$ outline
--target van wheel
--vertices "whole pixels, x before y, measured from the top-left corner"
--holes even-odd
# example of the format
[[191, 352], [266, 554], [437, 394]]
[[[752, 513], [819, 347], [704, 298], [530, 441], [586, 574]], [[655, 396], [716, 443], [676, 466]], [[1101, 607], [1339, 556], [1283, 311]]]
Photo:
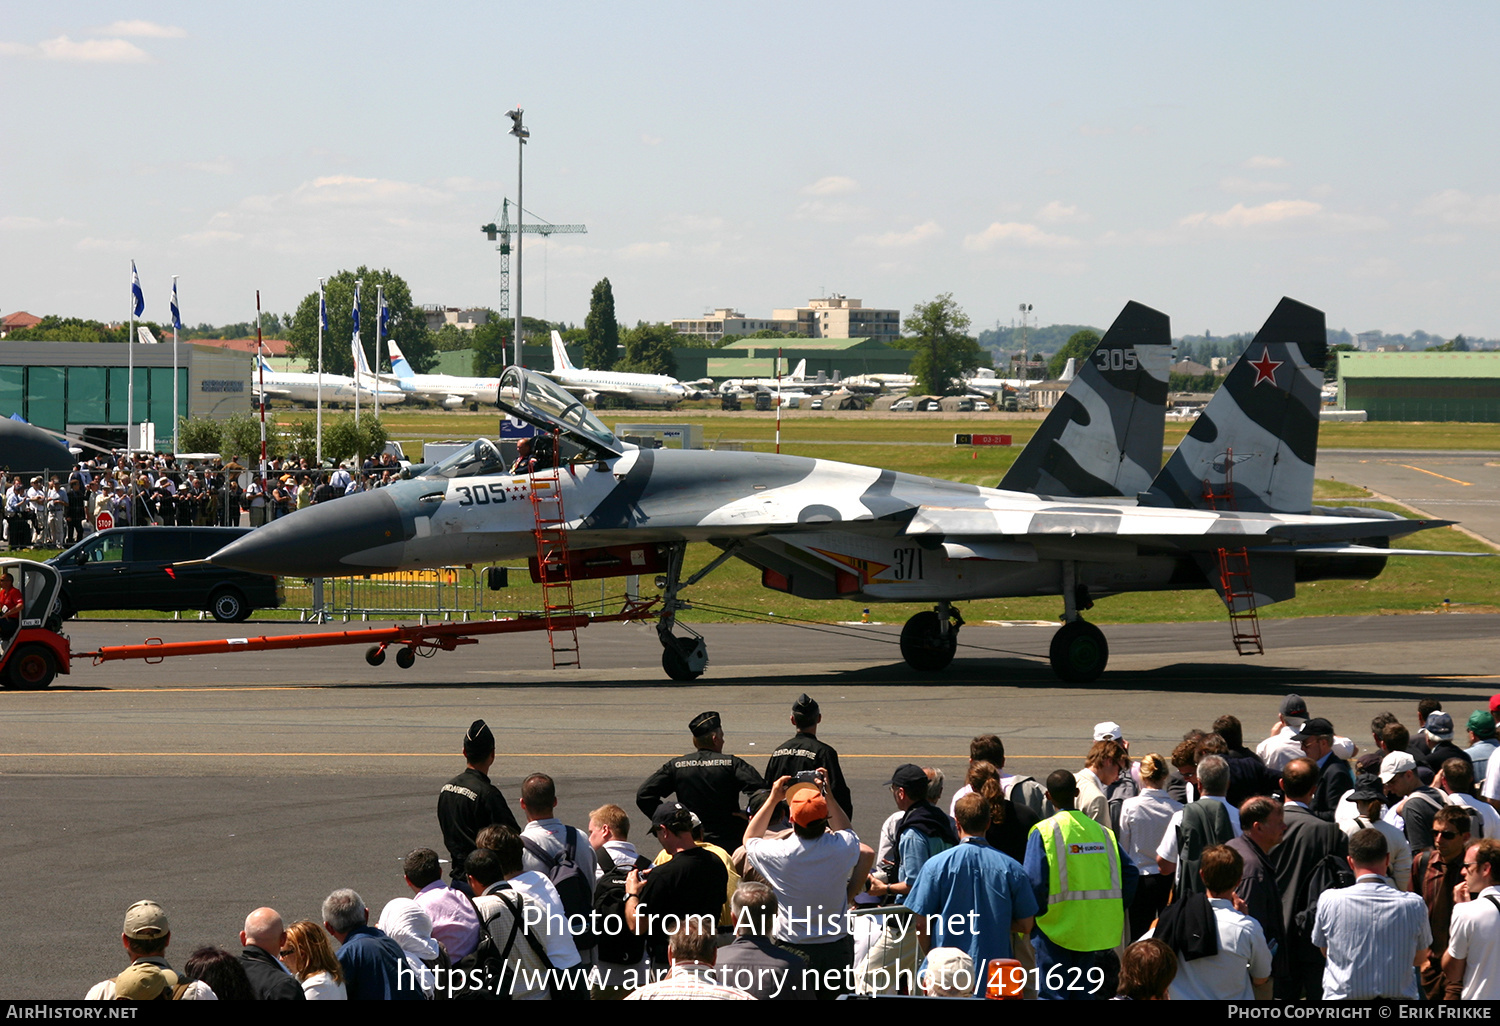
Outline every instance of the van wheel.
[[251, 611], [244, 597], [236, 588], [224, 588], [217, 591], [210, 597], [209, 612], [218, 622], [235, 623], [243, 621], [249, 616]]
[[57, 668], [56, 658], [51, 650], [41, 644], [25, 644], [11, 654], [8, 660], [4, 681], [5, 687], [18, 690], [38, 690], [47, 688], [55, 679]]
[[57, 612], [61, 620], [66, 621], [75, 618], [77, 614], [77, 610], [72, 600], [68, 597], [65, 592], [58, 597]]

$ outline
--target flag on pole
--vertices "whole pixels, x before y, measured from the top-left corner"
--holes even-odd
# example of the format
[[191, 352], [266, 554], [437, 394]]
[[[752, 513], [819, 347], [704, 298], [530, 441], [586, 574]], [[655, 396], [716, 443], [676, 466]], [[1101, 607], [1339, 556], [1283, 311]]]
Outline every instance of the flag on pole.
[[328, 332], [328, 319], [326, 303], [326, 297], [320, 283], [320, 292], [319, 296], [320, 304], [320, 321], [321, 327], [324, 332]]
[[144, 301], [143, 292], [141, 287], [135, 262], [132, 259], [132, 277], [131, 290], [133, 298], [133, 312], [134, 316], [139, 317], [143, 313], [144, 307]]
[[353, 328], [353, 332], [356, 336], [360, 330], [360, 284], [356, 282], [352, 312]]
[[171, 318], [174, 329], [180, 330], [182, 328], [178, 298], [177, 283], [174, 277], [172, 287], [172, 291], [170, 305]]
[[379, 335], [383, 337], [389, 337], [389, 310], [388, 303], [382, 294], [379, 313]]

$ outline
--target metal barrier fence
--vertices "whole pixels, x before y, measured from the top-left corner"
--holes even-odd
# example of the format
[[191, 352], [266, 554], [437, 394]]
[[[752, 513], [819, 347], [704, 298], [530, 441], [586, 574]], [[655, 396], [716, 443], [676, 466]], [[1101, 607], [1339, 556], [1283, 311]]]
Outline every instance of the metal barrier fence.
[[[515, 567], [448, 567], [345, 578], [310, 579], [285, 577], [283, 610], [299, 612], [303, 621], [356, 620], [419, 616], [425, 624], [428, 618], [470, 620], [538, 611], [542, 606], [540, 585], [532, 584], [527, 566]], [[590, 587], [579, 587], [578, 606], [591, 605]], [[607, 598], [602, 581], [599, 602]]]

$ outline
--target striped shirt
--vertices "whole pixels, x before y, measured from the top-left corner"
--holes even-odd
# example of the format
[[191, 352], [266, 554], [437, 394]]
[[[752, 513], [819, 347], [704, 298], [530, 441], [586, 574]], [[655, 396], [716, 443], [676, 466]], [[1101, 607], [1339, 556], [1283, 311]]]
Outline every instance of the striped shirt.
[[1318, 897], [1317, 914], [1312, 943], [1326, 950], [1327, 962], [1323, 976], [1323, 1000], [1367, 1000], [1379, 998], [1421, 999], [1413, 970], [1418, 951], [1426, 951], [1433, 941], [1426, 905], [1420, 895], [1396, 890], [1386, 877], [1368, 872], [1348, 888], [1326, 891]]

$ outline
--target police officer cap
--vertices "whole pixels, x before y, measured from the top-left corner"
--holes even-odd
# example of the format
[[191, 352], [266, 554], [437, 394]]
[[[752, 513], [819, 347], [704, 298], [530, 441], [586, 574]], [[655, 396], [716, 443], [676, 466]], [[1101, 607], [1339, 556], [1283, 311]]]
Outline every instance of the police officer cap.
[[483, 719], [476, 719], [469, 727], [464, 740], [464, 751], [482, 753], [493, 751], [495, 747], [495, 739], [491, 730]]
[[720, 729], [721, 725], [720, 714], [716, 711], [707, 711], [701, 713], [692, 719], [689, 724], [690, 730], [695, 737], [701, 737], [711, 734]]
[[818, 703], [804, 692], [792, 705], [792, 714], [805, 717], [816, 717], [821, 714]]

